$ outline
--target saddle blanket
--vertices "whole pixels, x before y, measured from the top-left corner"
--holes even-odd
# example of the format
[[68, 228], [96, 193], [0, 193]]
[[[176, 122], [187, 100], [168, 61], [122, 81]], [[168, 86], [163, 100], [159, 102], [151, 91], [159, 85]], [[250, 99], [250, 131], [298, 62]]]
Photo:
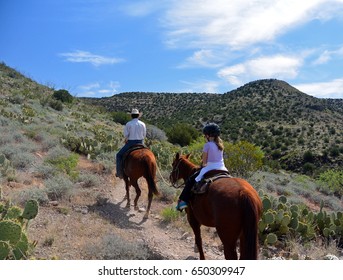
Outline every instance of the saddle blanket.
[[211, 184], [213, 182], [216, 180], [223, 178], [232, 178], [232, 177], [229, 173], [224, 171], [220, 171], [216, 170], [216, 172], [211, 171], [207, 172], [210, 174], [205, 174], [204, 178], [200, 181], [194, 184], [192, 191], [195, 194], [203, 194], [207, 192], [208, 188]]

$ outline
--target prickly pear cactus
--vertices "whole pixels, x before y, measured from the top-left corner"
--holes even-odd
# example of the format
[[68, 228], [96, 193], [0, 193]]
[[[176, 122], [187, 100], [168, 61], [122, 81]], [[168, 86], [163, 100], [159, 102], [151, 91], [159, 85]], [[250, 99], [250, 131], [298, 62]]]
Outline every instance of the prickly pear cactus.
[[265, 243], [268, 245], [274, 245], [277, 241], [278, 240], [277, 235], [273, 233], [269, 233], [266, 238]]
[[30, 245], [26, 234], [25, 232], [22, 232], [21, 238], [18, 243], [14, 246], [12, 252], [14, 256], [15, 259], [22, 259], [27, 257], [27, 255], [29, 248]]
[[4, 217], [3, 216], [4, 221], [5, 219], [10, 220], [14, 220], [18, 219], [21, 215], [22, 210], [20, 208], [15, 206], [11, 206], [7, 211]]
[[0, 241], [10, 241], [8, 242], [12, 245], [15, 244], [19, 241], [21, 237], [22, 231], [21, 225], [13, 221], [9, 220], [2, 220], [4, 221], [0, 221]]
[[9, 246], [8, 242], [4, 241], [0, 241], [0, 260], [2, 260], [6, 259], [10, 252], [10, 244]]
[[29, 220], [35, 218], [37, 216], [38, 212], [38, 202], [35, 200], [30, 200], [26, 202], [24, 210], [21, 216], [22, 216], [22, 218]]
[[30, 243], [27, 237], [26, 230], [28, 226], [28, 221], [36, 216], [38, 212], [38, 202], [35, 200], [29, 200], [26, 204], [24, 210], [14, 205], [9, 201], [0, 204], [0, 259], [26, 259], [30, 251], [34, 247], [36, 243]]

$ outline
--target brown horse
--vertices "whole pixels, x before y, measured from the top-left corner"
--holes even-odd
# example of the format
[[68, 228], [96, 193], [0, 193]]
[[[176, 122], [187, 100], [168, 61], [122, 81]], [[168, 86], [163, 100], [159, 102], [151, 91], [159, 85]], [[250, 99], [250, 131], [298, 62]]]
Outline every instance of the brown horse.
[[[224, 251], [225, 259], [238, 260], [236, 248], [238, 239], [240, 240], [240, 259], [257, 259], [258, 253], [258, 224], [262, 210], [262, 205], [261, 200], [257, 192], [249, 183], [242, 179], [236, 178], [221, 178], [212, 182], [206, 194], [202, 194], [194, 195], [186, 209], [188, 222], [192, 228], [195, 235], [195, 241], [200, 255], [200, 259], [205, 259], [202, 244], [200, 227], [203, 225], [210, 227], [215, 227], [224, 247]], [[172, 165], [173, 169], [170, 175], [170, 179], [173, 185], [179, 179], [187, 180], [199, 167], [194, 164], [188, 159], [190, 155], [181, 155], [177, 153]]]
[[124, 164], [124, 171], [123, 176], [125, 183], [127, 204], [126, 207], [130, 208], [130, 198], [129, 189], [131, 184], [134, 187], [136, 192], [136, 196], [134, 200], [134, 206], [135, 210], [138, 210], [138, 200], [141, 194], [141, 190], [138, 184], [138, 179], [143, 176], [146, 180], [148, 185], [148, 204], [146, 212], [144, 216], [145, 219], [148, 218], [150, 210], [152, 199], [154, 194], [157, 195], [159, 194], [156, 183], [156, 172], [157, 168], [156, 161], [155, 157], [151, 150], [147, 148], [143, 148], [132, 151], [126, 158]]

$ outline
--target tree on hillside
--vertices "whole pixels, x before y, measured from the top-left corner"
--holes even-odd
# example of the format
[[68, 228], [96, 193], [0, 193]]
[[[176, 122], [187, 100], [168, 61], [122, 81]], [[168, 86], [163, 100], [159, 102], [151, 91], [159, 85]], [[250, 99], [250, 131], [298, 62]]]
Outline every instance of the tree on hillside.
[[121, 124], [124, 125], [129, 121], [131, 120], [131, 119], [130, 115], [124, 112], [114, 112], [111, 114], [112, 118], [113, 121]]
[[58, 90], [53, 93], [53, 98], [56, 98], [54, 99], [59, 100], [64, 103], [72, 103], [74, 99], [73, 97], [67, 90], [61, 89], [62, 90]]
[[170, 128], [166, 130], [166, 133], [169, 141], [173, 144], [178, 144], [183, 147], [188, 145], [199, 136], [199, 133], [196, 129], [190, 125], [182, 123], [179, 123], [174, 125]]
[[263, 163], [264, 154], [260, 148], [246, 141], [240, 141], [235, 144], [224, 142], [224, 160], [225, 164], [229, 171], [232, 175], [241, 177], [245, 178], [251, 173], [258, 170], [262, 167]]

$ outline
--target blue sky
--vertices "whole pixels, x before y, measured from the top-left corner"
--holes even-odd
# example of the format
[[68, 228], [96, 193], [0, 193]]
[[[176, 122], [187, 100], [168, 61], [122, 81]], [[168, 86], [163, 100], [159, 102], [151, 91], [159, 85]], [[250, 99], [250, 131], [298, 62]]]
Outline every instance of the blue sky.
[[322, 98], [343, 98], [343, 0], [155, 0], [53, 0], [0, 0], [0, 61], [41, 83], [58, 89], [63, 88], [77, 96], [102, 97], [129, 91], [172, 92], [198, 92], [225, 93], [254, 80], [272, 78], [284, 80], [307, 94]]

